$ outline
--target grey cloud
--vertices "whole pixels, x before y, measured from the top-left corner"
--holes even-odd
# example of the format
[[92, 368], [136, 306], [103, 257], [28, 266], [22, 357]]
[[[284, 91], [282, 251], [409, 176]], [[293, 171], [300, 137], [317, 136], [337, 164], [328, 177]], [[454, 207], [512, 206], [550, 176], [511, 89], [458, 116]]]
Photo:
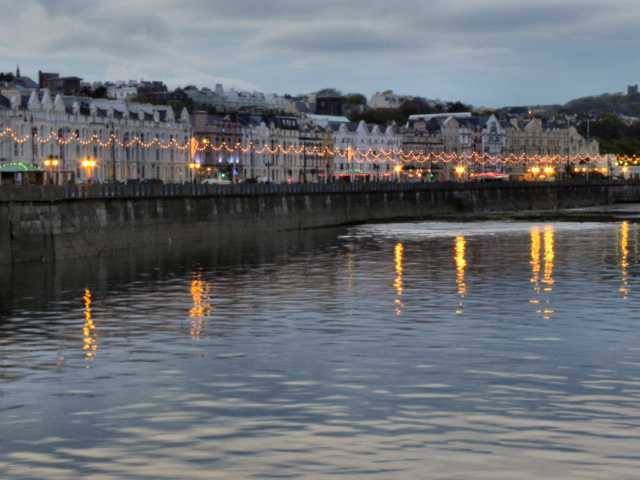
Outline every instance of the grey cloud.
[[36, 3], [44, 7], [48, 15], [52, 17], [69, 16], [81, 16], [86, 12], [91, 10], [95, 11], [96, 3], [83, 0], [66, 0], [62, 1], [58, 0], [35, 0]]
[[[30, 54], [33, 65], [45, 58], [48, 63], [41, 68], [101, 81], [107, 71], [163, 80], [172, 88], [172, 80], [179, 79], [180, 83], [205, 82], [198, 86], [212, 86], [218, 78], [235, 82], [230, 87], [251, 85], [266, 92], [299, 93], [327, 86], [366, 93], [388, 89], [432, 97], [455, 97], [469, 103], [500, 103], [488, 100], [465, 98], [463, 94], [497, 98], [507, 92], [533, 98], [535, 85], [541, 85], [538, 97], [571, 97], [572, 89], [608, 91], [600, 85], [613, 84], [617, 90], [640, 80], [629, 66], [640, 42], [638, 0], [538, 0], [533, 2], [494, 0], [322, 0], [1, 0], [4, 40], [0, 40], [0, 50], [9, 59], [19, 43], [21, 68]], [[452, 90], [467, 86], [464, 92], [451, 96]], [[524, 79], [532, 92], [522, 89]], [[611, 75], [612, 71], [623, 72], [623, 77]]]
[[406, 47], [411, 40], [401, 35], [390, 32], [375, 32], [370, 28], [357, 26], [350, 29], [335, 27], [321, 27], [313, 26], [304, 28], [284, 29], [267, 33], [256, 37], [253, 42], [255, 46], [283, 50], [294, 50], [308, 53], [331, 52], [338, 54], [360, 52], [376, 52], [383, 53], [393, 52]]

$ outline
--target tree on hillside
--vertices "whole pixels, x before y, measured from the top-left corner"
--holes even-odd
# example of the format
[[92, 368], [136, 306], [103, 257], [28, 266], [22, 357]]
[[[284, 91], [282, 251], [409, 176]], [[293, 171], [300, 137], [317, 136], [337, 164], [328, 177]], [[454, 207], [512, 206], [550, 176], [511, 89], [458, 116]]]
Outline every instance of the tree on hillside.
[[153, 102], [151, 102], [151, 98], [149, 95], [142, 93], [138, 93], [129, 97], [128, 96], [128, 100], [133, 103], [139, 103], [148, 104]]
[[471, 107], [468, 106], [459, 101], [457, 101], [451, 105], [448, 110], [449, 113], [456, 113], [467, 112], [471, 110]]
[[367, 105], [367, 98], [363, 94], [357, 93], [347, 94], [345, 101], [345, 104], [350, 105]]
[[8, 73], [0, 73], [0, 82], [12, 82], [15, 78], [14, 74], [10, 72], [6, 72]]
[[600, 147], [600, 153], [606, 154], [610, 153], [622, 155], [636, 155], [640, 154], [640, 125], [636, 123], [628, 125], [620, 119], [617, 115], [611, 114], [607, 114], [594, 121], [583, 120], [577, 127], [578, 132], [585, 137], [590, 136], [598, 140]]
[[89, 86], [84, 86], [80, 91], [80, 96], [88, 97], [96, 99], [101, 98], [107, 98], [107, 91], [106, 87], [102, 86], [98, 87], [94, 89]]
[[612, 140], [619, 139], [626, 134], [627, 126], [618, 116], [612, 114], [608, 114], [596, 121], [583, 121], [578, 130], [583, 136], [591, 135], [591, 136], [608, 140]]
[[612, 148], [613, 152], [603, 152], [601, 147], [601, 153], [615, 153], [621, 155], [632, 156], [640, 154], [640, 140], [636, 138], [632, 138], [626, 136], [622, 138], [613, 142]]
[[103, 86], [100, 86], [95, 88], [91, 94], [92, 98], [107, 98], [107, 88]]
[[416, 97], [411, 100], [405, 101], [398, 109], [401, 114], [408, 119], [410, 115], [425, 114], [439, 113], [442, 109], [438, 107], [431, 107], [428, 102], [424, 98]]

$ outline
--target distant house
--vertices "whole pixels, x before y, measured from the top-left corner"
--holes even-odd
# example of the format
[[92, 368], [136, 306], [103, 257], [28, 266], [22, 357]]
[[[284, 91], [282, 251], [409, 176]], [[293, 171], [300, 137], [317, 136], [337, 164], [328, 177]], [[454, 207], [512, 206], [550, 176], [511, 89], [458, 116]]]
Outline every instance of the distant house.
[[380, 109], [396, 109], [400, 107], [404, 102], [413, 100], [415, 98], [412, 96], [406, 96], [394, 94], [391, 90], [386, 92], [374, 94], [368, 104], [369, 108]]
[[345, 101], [345, 97], [335, 90], [333, 89], [326, 89], [316, 93], [316, 109], [315, 113], [321, 115], [342, 116], [342, 107]]
[[38, 72], [39, 84], [39, 89], [47, 89], [54, 94], [59, 93], [63, 95], [72, 96], [80, 94], [82, 79], [74, 76], [66, 77], [61, 77], [56, 73], [47, 73], [40, 71]]

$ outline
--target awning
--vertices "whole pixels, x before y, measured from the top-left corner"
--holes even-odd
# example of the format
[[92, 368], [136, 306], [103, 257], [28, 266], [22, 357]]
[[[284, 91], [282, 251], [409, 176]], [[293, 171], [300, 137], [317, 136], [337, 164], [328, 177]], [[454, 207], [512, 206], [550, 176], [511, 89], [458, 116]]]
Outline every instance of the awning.
[[340, 176], [351, 176], [368, 175], [368, 173], [363, 170], [357, 169], [352, 169], [339, 173]]
[[22, 163], [11, 163], [13, 164], [0, 165], [0, 172], [5, 173], [14, 173], [35, 172], [40, 172], [45, 171], [40, 167], [30, 165], [26, 165]]

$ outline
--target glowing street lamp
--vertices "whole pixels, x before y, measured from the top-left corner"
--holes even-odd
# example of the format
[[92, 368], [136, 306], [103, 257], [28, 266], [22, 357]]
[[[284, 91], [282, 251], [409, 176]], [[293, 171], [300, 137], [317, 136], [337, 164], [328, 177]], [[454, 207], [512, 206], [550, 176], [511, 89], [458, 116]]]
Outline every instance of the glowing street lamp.
[[91, 183], [91, 169], [95, 167], [96, 166], [96, 162], [93, 158], [90, 158], [83, 160], [82, 164], [87, 170], [87, 175], [88, 183]]
[[460, 182], [464, 173], [465, 169], [463, 166], [457, 166], [455, 170], [456, 172], [459, 176], [459, 180]]
[[50, 183], [54, 183], [53, 180], [53, 169], [55, 169], [58, 165], [58, 159], [56, 158], [46, 158], [44, 162], [45, 167], [49, 168], [50, 170], [50, 174], [49, 172], [50, 178]]
[[396, 178], [399, 183], [400, 180], [400, 172], [402, 171], [402, 167], [400, 165], [396, 165], [394, 168], [394, 169], [396, 173]]
[[531, 170], [532, 174], [533, 172], [534, 180], [536, 180], [536, 175], [540, 172], [540, 168], [538, 167], [532, 167]]
[[191, 178], [191, 183], [194, 183], [194, 171], [196, 172], [195, 175], [197, 179], [197, 171], [201, 168], [201, 164], [199, 163], [192, 162], [189, 166], [190, 166]]

